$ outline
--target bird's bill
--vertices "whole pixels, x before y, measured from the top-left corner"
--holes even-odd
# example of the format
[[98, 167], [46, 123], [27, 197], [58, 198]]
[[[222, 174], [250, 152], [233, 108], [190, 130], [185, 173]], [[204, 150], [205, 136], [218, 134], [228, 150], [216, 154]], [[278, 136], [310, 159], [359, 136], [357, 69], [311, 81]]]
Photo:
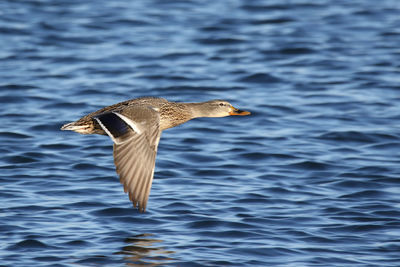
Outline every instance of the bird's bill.
[[232, 106], [232, 110], [229, 113], [229, 115], [237, 115], [241, 116], [250, 115], [251, 113], [247, 111], [240, 110], [233, 107]]

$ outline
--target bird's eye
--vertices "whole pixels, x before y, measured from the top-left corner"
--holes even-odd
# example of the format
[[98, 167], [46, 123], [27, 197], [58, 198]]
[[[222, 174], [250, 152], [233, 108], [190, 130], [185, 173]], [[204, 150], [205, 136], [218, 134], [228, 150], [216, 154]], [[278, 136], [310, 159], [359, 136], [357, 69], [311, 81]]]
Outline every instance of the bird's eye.
[[220, 106], [225, 106], [225, 104], [223, 103], [219, 103]]

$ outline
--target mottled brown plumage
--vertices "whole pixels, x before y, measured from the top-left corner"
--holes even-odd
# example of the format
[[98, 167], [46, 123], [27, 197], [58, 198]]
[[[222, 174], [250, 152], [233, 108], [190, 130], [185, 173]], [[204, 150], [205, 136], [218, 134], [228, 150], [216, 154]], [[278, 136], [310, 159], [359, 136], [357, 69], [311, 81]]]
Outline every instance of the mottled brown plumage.
[[120, 177], [120, 181], [124, 187], [124, 191], [128, 193], [130, 199], [135, 207], [138, 206], [139, 210], [143, 212], [145, 211], [154, 173], [155, 162], [158, 145], [162, 130], [174, 127], [194, 118], [201, 117], [221, 117], [233, 115], [249, 115], [250, 112], [242, 111], [235, 108], [228, 102], [220, 100], [215, 100], [198, 103], [184, 103], [170, 102], [163, 98], [143, 97], [122, 102], [106, 107], [91, 113], [74, 122], [69, 123], [62, 126], [61, 130], [71, 130], [83, 134], [96, 134], [107, 135], [114, 141], [114, 162], [116, 166], [116, 170]]

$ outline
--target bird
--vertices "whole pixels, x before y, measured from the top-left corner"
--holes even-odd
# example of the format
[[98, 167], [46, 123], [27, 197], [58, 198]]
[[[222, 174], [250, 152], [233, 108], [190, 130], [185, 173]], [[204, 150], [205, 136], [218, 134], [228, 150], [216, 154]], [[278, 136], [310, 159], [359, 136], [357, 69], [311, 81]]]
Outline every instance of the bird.
[[124, 192], [128, 194], [133, 206], [141, 212], [145, 212], [154, 175], [156, 155], [162, 131], [179, 125], [197, 117], [222, 117], [234, 115], [244, 116], [252, 114], [248, 111], [244, 111], [233, 107], [229, 102], [222, 100], [214, 100], [194, 103], [172, 102], [160, 97], [140, 97], [102, 108], [87, 115], [76, 121], [64, 124], [60, 130], [68, 130], [83, 134], [92, 134], [107, 135], [113, 140], [113, 155], [117, 173], [124, 188]]

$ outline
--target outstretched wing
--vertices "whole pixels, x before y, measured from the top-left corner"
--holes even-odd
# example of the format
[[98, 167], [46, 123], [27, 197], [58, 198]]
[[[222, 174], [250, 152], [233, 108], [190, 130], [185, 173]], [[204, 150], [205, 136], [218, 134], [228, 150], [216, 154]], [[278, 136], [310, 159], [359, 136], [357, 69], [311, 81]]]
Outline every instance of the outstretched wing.
[[160, 119], [159, 113], [150, 107], [146, 106], [134, 106], [119, 112], [104, 113], [94, 117], [103, 129], [110, 137], [114, 143], [114, 161], [117, 173], [119, 174], [121, 183], [124, 187], [124, 191], [128, 193], [130, 199], [135, 207], [138, 207], [141, 212], [145, 211], [151, 187], [154, 174], [156, 154], [161, 133], [159, 126]]

